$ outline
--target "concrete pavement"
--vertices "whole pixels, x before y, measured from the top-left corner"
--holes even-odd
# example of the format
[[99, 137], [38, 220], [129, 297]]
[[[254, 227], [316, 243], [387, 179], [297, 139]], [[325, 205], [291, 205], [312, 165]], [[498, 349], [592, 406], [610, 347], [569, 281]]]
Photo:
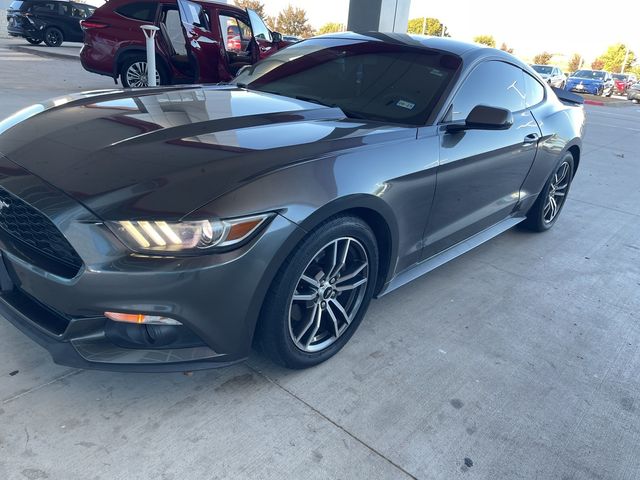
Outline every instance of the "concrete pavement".
[[[587, 107], [588, 129], [581, 164], [568, 201], [556, 228], [542, 235], [513, 230], [375, 302], [356, 335], [339, 356], [316, 368], [300, 372], [282, 370], [256, 354], [244, 365], [186, 376], [178, 374], [127, 374], [72, 370], [52, 364], [48, 354], [0, 318], [0, 479], [279, 479], [283, 478], [388, 479], [640, 479], [637, 457], [640, 438], [640, 236], [640, 106], [619, 107]], [[113, 87], [112, 80], [84, 72], [77, 62], [46, 59], [0, 48], [0, 117], [43, 98], [80, 90]]]

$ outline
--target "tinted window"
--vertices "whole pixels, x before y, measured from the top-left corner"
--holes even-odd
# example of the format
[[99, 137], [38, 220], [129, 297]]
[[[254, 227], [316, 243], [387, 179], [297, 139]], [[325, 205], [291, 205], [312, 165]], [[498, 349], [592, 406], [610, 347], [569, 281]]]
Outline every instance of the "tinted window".
[[457, 121], [464, 120], [475, 106], [482, 105], [506, 109], [515, 112], [525, 108], [525, 91], [523, 73], [521, 69], [500, 61], [490, 61], [481, 64], [471, 72], [456, 95], [447, 116], [446, 121]]
[[532, 68], [537, 72], [541, 74], [550, 74], [552, 71], [552, 67], [548, 66], [540, 65], [532, 65]]
[[255, 38], [258, 39], [266, 40], [270, 42], [272, 41], [272, 37], [270, 32], [258, 14], [252, 10], [247, 10], [250, 18], [250, 22], [252, 27]]
[[605, 72], [600, 71], [588, 70], [580, 70], [576, 72], [571, 76], [582, 78], [595, 79], [604, 79], [606, 75], [605, 76]]
[[530, 75], [524, 72], [524, 79], [526, 99], [526, 106], [531, 107], [536, 105], [543, 101], [545, 96], [545, 91], [543, 86], [535, 79]]
[[31, 9], [32, 12], [41, 14], [45, 13], [56, 13], [58, 9], [56, 4], [52, 2], [39, 2], [35, 3]]
[[412, 49], [402, 46], [358, 41], [345, 45], [343, 40], [334, 42], [329, 39], [312, 39], [288, 47], [267, 58], [238, 76], [236, 81], [252, 89], [323, 104], [340, 107], [347, 116], [394, 123], [423, 125], [431, 113], [435, 104], [450, 83], [460, 64], [460, 58], [453, 55], [425, 49]]
[[195, 3], [187, 1], [179, 2], [179, 10], [182, 21], [197, 27], [209, 30], [209, 25], [208, 18], [201, 6]]
[[252, 35], [250, 27], [245, 23], [235, 17], [222, 14], [219, 17], [220, 24], [224, 45], [228, 51], [238, 52], [247, 50]]
[[70, 16], [72, 13], [72, 9], [70, 4], [66, 3], [59, 3], [59, 14], [65, 16]]
[[157, 7], [157, 3], [151, 2], [139, 2], [135, 3], [127, 4], [116, 9], [116, 12], [125, 17], [136, 20], [150, 22], [155, 20], [156, 11]]

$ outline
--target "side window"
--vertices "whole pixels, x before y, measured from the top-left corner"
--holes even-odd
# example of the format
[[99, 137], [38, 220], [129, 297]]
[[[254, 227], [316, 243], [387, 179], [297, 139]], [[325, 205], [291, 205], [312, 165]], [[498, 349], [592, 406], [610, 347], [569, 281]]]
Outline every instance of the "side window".
[[50, 2], [43, 3], [45, 2], [41, 3], [33, 4], [32, 11], [35, 13], [45, 14], [49, 13], [49, 14], [58, 11], [56, 3]]
[[528, 108], [536, 105], [543, 101], [545, 96], [545, 91], [543, 86], [534, 78], [530, 75], [525, 72], [524, 75], [524, 79], [526, 99], [526, 107]]
[[59, 6], [59, 14], [65, 16], [71, 16], [72, 14], [72, 8], [70, 4], [68, 3], [62, 3], [62, 2], [58, 4]]
[[119, 14], [127, 18], [146, 22], [150, 22], [155, 20], [157, 5], [155, 2], [137, 2], [124, 5], [114, 10]]
[[246, 23], [234, 16], [220, 14], [219, 16], [220, 26], [225, 47], [226, 47], [227, 51], [236, 52], [240, 52], [244, 51], [248, 48], [251, 37], [251, 29]]
[[449, 110], [445, 121], [460, 121], [465, 119], [473, 108], [478, 105], [483, 105], [506, 109], [515, 112], [525, 109], [525, 91], [523, 73], [521, 69], [500, 61], [488, 61], [477, 66], [465, 80], [461, 88], [457, 93]]
[[248, 9], [247, 11], [249, 15], [250, 22], [253, 30], [254, 35], [256, 39], [264, 40], [272, 42], [272, 38], [271, 33], [259, 15], [255, 11]]
[[199, 5], [193, 2], [187, 1], [178, 2], [182, 21], [192, 25], [206, 30], [210, 30], [208, 17], [203, 8]]

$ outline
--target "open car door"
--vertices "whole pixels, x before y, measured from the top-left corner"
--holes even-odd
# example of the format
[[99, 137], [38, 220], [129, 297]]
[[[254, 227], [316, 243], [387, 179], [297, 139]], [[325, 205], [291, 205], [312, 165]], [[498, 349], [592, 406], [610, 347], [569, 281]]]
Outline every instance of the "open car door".
[[212, 31], [210, 18], [201, 5], [187, 0], [178, 0], [179, 13], [185, 36], [188, 53], [195, 62], [195, 68], [194, 77], [196, 82], [217, 82], [221, 81], [219, 73], [220, 50], [220, 46]]

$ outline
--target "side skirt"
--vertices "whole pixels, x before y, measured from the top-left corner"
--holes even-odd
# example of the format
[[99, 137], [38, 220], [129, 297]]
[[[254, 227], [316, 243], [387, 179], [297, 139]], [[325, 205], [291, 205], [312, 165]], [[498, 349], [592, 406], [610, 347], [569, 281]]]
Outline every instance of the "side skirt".
[[519, 217], [509, 217], [461, 242], [419, 263], [407, 270], [401, 273], [391, 280], [375, 298], [379, 298], [427, 273], [460, 256], [478, 246], [490, 240], [523, 221], [525, 217], [517, 216]]

